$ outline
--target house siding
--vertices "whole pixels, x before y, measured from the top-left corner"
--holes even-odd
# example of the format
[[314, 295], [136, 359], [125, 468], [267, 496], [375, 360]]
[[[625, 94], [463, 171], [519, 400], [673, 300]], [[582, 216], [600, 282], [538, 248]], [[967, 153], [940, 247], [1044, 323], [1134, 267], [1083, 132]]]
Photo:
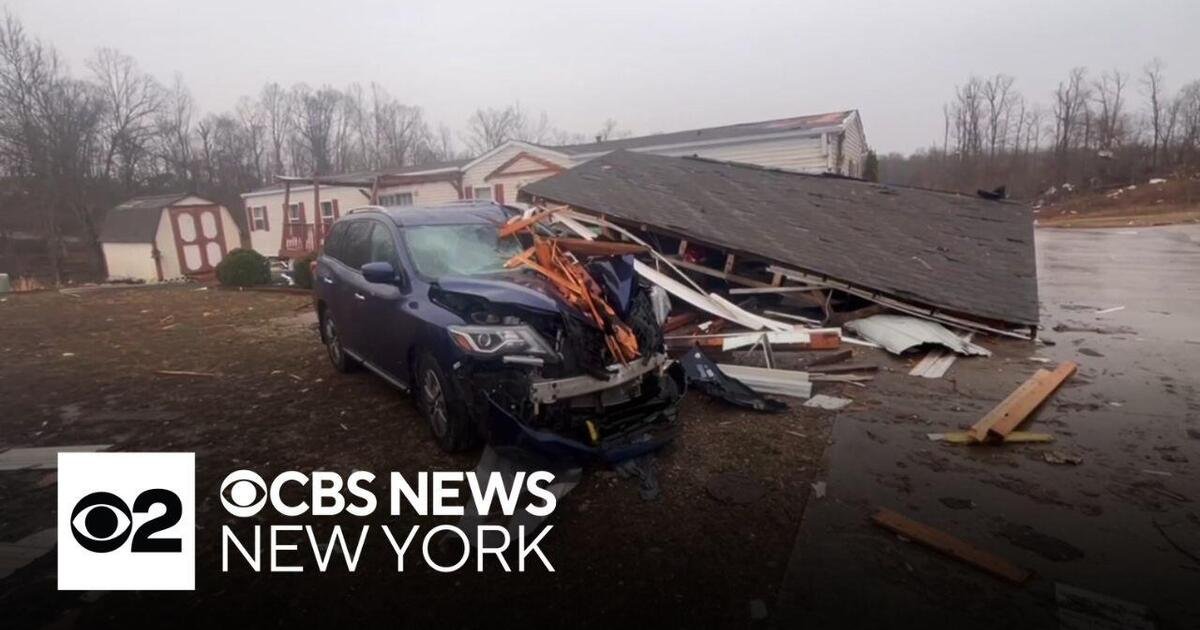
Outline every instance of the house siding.
[[[570, 160], [560, 154], [521, 143], [514, 143], [473, 165], [463, 173], [463, 187], [490, 187], [494, 192], [496, 183], [503, 185], [505, 203], [516, 202], [518, 190], [523, 186], [553, 174], [548, 172], [523, 175], [503, 175], [489, 179], [485, 179], [498, 168], [521, 153], [531, 154], [568, 169], [572, 165]], [[532, 170], [528, 165], [534, 161], [521, 160], [509, 166], [506, 171]], [[542, 169], [545, 165], [537, 164]]]
[[[285, 222], [284, 202], [285, 198], [284, 191], [280, 191], [267, 194], [257, 194], [251, 193], [243, 196], [243, 207], [239, 210], [245, 214], [250, 222], [248, 208], [262, 206], [267, 208], [268, 230], [249, 229], [250, 247], [266, 257], [279, 257]], [[330, 186], [320, 188], [320, 197], [321, 201], [337, 200], [339, 214], [343, 216], [352, 209], [369, 204], [369, 199], [359, 188]], [[314, 199], [311, 185], [291, 189], [290, 203], [305, 203], [305, 224], [312, 225], [319, 213], [317, 209], [312, 208]], [[251, 221], [247, 228], [254, 228]], [[226, 233], [228, 239], [229, 232], [227, 228]]]
[[103, 243], [102, 247], [110, 280], [140, 280], [148, 282], [157, 281], [157, 274], [155, 265], [152, 255], [152, 245], [148, 243]]
[[377, 192], [380, 196], [405, 192], [413, 194], [413, 205], [434, 205], [459, 200], [459, 192], [451, 182], [440, 181], [402, 186], [382, 188]]

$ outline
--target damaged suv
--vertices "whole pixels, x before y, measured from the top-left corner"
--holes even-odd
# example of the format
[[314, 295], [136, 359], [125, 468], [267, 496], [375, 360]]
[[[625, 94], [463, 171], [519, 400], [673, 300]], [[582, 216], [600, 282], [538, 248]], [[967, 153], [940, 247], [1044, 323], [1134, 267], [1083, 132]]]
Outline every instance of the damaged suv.
[[335, 222], [314, 268], [314, 296], [322, 338], [334, 367], [344, 372], [362, 365], [404, 391], [411, 391], [437, 442], [445, 451], [467, 450], [483, 439], [498, 450], [510, 449], [558, 460], [617, 462], [655, 450], [676, 436], [678, 403], [684, 387], [682, 371], [666, 357], [661, 328], [666, 306], [636, 279], [631, 256], [573, 256], [602, 291], [606, 302], [636, 339], [639, 355], [624, 362], [616, 360], [596, 320], [571, 303], [548, 278], [529, 268], [508, 269], [505, 265], [530, 247], [525, 234], [501, 237], [499, 229], [512, 215], [511, 209], [492, 203], [463, 202], [440, 207], [358, 208]]

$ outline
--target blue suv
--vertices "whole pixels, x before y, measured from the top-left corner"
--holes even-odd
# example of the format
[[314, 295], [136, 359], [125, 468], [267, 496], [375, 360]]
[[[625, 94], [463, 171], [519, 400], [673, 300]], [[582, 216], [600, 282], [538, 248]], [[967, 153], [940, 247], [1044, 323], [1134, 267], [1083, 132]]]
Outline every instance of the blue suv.
[[518, 236], [499, 238], [498, 228], [514, 214], [512, 209], [489, 202], [462, 202], [446, 206], [386, 208], [373, 206], [357, 209], [335, 222], [314, 267], [314, 294], [320, 333], [333, 366], [344, 373], [362, 365], [401, 390], [411, 392], [436, 441], [447, 452], [466, 450], [485, 440], [497, 450], [509, 449], [554, 460], [615, 462], [658, 449], [677, 435], [677, 408], [684, 388], [682, 371], [667, 356], [649, 289], [639, 284], [630, 257], [600, 257], [582, 262], [638, 339], [641, 357], [625, 365], [614, 361], [604, 341], [604, 333], [562, 299], [545, 277], [526, 269], [505, 269], [504, 263], [527, 246]]

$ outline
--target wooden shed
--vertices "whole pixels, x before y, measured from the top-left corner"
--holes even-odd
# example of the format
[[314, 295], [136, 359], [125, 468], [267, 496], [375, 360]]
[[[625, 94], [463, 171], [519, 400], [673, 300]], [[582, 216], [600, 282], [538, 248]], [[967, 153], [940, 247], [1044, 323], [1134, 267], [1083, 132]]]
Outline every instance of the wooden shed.
[[110, 280], [139, 280], [150, 282], [209, 275], [229, 251], [240, 245], [240, 232], [232, 216], [226, 208], [210, 200], [191, 194], [178, 193], [134, 198], [111, 209], [106, 217], [100, 237]]

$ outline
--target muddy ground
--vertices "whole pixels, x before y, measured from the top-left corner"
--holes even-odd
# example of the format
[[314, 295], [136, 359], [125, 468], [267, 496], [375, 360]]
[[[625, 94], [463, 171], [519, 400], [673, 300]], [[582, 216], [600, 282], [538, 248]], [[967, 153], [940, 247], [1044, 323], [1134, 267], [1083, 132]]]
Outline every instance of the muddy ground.
[[[878, 405], [859, 405], [838, 416], [827, 458], [828, 493], [823, 500], [809, 502], [774, 619], [780, 627], [1063, 628], [1200, 628], [1200, 472], [1200, 225], [1113, 230], [1037, 230], [1043, 338], [1054, 345], [997, 343], [991, 338], [975, 339], [997, 353], [993, 358], [959, 359], [942, 380], [926, 381], [883, 371], [864, 396]], [[1055, 435], [1054, 443], [969, 447], [930, 442], [928, 433], [960, 430], [972, 424], [1037, 369], [1065, 360], [1077, 361], [1080, 370], [1021, 428]], [[879, 506], [895, 510], [1035, 572], [1030, 582], [1017, 587], [879, 529], [868, 518]], [[1090, 591], [1085, 607], [1063, 593]]]
[[[326, 575], [255, 575], [244, 569], [221, 574], [219, 525], [233, 522], [217, 500], [219, 481], [230, 471], [248, 467], [267, 476], [283, 470], [368, 470], [380, 473], [473, 468], [480, 454], [446, 455], [437, 449], [409, 400], [370, 374], [335, 374], [317, 340], [306, 296], [212, 290], [181, 286], [7, 295], [0, 304], [0, 448], [106, 443], [121, 451], [195, 451], [197, 463], [197, 589], [195, 593], [56, 592], [53, 551], [0, 582], [3, 627], [40, 627], [47, 624], [118, 625], [132, 617], [192, 627], [232, 622], [265, 627], [304, 621], [328, 624], [348, 618], [477, 626], [534, 622], [607, 627], [617, 623], [660, 622], [675, 625], [745, 625], [751, 600], [774, 601], [832, 422], [829, 413], [799, 407], [778, 416], [738, 411], [691, 393], [683, 400], [683, 437], [658, 460], [662, 495], [652, 502], [640, 498], [637, 483], [607, 470], [592, 470], [558, 508], [545, 550], [558, 572], [436, 574], [427, 569], [396, 573], [394, 555], [384, 539], [369, 539], [357, 573], [333, 569]], [[42, 471], [0, 471], [0, 541], [11, 541], [55, 525], [54, 473]], [[744, 505], [714, 498], [709, 488], [718, 477], [759, 496]], [[321, 527], [363, 524], [358, 518], [305, 520]], [[187, 370], [214, 376], [166, 376], [155, 370]], [[838, 385], [819, 389], [837, 395]]]

